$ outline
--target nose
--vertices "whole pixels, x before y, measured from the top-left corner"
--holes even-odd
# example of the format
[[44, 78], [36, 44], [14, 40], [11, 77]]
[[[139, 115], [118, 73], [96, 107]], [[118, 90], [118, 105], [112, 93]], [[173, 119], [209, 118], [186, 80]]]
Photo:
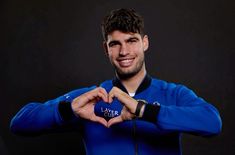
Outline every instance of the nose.
[[128, 53], [128, 49], [126, 45], [124, 44], [122, 44], [120, 50], [119, 55], [123, 56], [128, 55], [129, 51]]

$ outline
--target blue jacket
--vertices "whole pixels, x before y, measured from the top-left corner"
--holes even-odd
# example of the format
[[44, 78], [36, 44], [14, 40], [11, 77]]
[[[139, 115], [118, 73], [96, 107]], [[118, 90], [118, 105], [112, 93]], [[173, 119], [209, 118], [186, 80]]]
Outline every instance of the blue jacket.
[[[162, 80], [154, 79], [147, 75], [137, 90], [133, 98], [146, 100], [148, 104], [145, 109], [143, 118], [124, 122], [114, 125], [109, 128], [104, 127], [103, 125], [76, 117], [72, 112], [71, 107], [71, 101], [78, 96], [95, 88], [96, 86], [75, 90], [53, 100], [48, 101], [44, 103], [30, 103], [23, 107], [14, 117], [11, 122], [10, 128], [13, 133], [25, 135], [50, 133], [51, 132], [59, 132], [75, 130], [80, 132], [84, 140], [87, 155], [103, 155], [107, 154], [114, 155], [118, 154], [139, 155], [177, 155], [181, 154], [180, 134], [183, 132], [204, 136], [213, 135], [220, 133], [222, 124], [219, 113], [216, 108], [199, 97], [191, 90], [182, 85], [172, 83], [168, 83]], [[107, 120], [120, 114], [123, 105], [117, 100], [113, 100], [113, 104], [109, 105], [101, 101], [96, 104], [95, 109], [96, 115], [102, 116]], [[118, 79], [104, 81], [101, 86], [109, 92], [113, 86], [117, 86], [124, 91], [127, 92], [125, 88]]]

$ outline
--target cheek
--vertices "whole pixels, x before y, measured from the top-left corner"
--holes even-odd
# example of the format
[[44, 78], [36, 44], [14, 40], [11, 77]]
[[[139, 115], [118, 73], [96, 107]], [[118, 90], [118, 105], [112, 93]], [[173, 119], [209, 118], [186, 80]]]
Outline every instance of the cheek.
[[110, 61], [114, 61], [115, 57], [116, 59], [115, 52], [111, 50], [108, 52], [108, 56]]
[[135, 46], [137, 47], [133, 48], [133, 52], [138, 55], [142, 54], [144, 51], [143, 47], [141, 46]]
[[144, 48], [142, 44], [138, 43], [140, 44], [136, 44], [132, 46], [131, 47], [132, 50], [138, 52], [142, 52]]
[[118, 53], [118, 48], [108, 48], [108, 54], [111, 55], [109, 56], [114, 55]]

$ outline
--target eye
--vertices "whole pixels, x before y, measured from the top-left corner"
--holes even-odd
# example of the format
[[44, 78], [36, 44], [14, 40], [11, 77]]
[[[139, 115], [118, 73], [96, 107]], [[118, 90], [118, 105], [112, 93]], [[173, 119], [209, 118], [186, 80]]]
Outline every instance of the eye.
[[127, 42], [131, 44], [134, 43], [135, 43], [139, 40], [135, 38], [132, 38], [127, 41]]
[[121, 43], [114, 41], [110, 42], [108, 45], [109, 47], [113, 47], [117, 45], [121, 45], [119, 44]]
[[118, 44], [115, 43], [111, 43], [110, 42], [109, 47], [112, 47]]

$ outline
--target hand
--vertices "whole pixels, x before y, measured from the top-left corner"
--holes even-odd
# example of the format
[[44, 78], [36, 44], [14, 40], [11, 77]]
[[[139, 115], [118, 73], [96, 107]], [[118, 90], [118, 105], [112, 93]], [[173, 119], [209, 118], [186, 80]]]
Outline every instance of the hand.
[[107, 127], [107, 121], [103, 118], [95, 115], [94, 110], [95, 105], [98, 101], [103, 100], [104, 102], [108, 102], [108, 95], [105, 89], [101, 87], [98, 87], [88, 92], [81, 95], [73, 100], [72, 105], [72, 109], [75, 115], [82, 118], [96, 122], [98, 122], [102, 124]]
[[134, 115], [136, 108], [138, 102], [127, 94], [118, 88], [117, 87], [113, 87], [111, 91], [109, 93], [108, 98], [108, 102], [111, 103], [112, 103], [114, 97], [115, 97], [123, 104], [123, 108], [120, 115], [109, 120], [107, 126], [109, 127], [114, 124], [116, 124], [122, 122], [126, 120], [131, 120], [136, 117]]

